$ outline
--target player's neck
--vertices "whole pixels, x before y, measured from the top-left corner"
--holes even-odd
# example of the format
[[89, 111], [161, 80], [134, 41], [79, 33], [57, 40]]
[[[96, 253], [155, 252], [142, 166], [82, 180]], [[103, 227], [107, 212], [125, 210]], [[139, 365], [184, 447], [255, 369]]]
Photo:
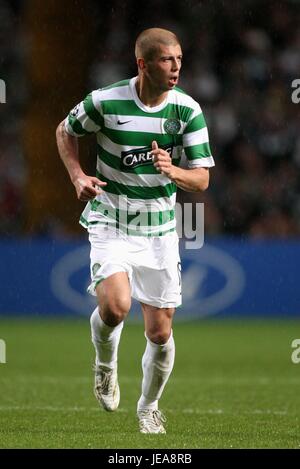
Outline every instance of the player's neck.
[[169, 91], [163, 92], [161, 92], [153, 87], [140, 77], [138, 77], [138, 78], [135, 85], [136, 86], [136, 90], [139, 98], [144, 105], [151, 107], [155, 107], [161, 104], [167, 98], [168, 92]]

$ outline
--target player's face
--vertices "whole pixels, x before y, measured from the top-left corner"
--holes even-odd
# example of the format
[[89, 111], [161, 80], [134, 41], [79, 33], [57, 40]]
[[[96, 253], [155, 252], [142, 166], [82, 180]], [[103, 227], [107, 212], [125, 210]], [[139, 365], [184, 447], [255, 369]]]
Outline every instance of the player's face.
[[150, 84], [160, 92], [165, 92], [171, 90], [177, 85], [182, 62], [182, 51], [179, 44], [175, 46], [166, 46], [160, 45], [154, 58], [146, 63], [145, 74]]

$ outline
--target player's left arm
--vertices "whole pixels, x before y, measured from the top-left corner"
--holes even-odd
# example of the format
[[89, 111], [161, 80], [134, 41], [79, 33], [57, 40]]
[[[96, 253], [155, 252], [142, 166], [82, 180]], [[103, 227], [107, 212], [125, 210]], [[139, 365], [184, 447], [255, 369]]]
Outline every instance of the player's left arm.
[[153, 163], [157, 170], [171, 179], [177, 186], [186, 191], [195, 192], [201, 192], [207, 190], [209, 183], [209, 169], [205, 167], [192, 168], [188, 169], [184, 169], [173, 165], [172, 160], [168, 152], [159, 148], [157, 142], [153, 141], [152, 145]]
[[188, 162], [188, 169], [172, 165], [172, 160], [169, 154], [165, 151], [158, 148], [157, 142], [152, 142], [152, 153], [154, 156], [154, 166], [162, 173], [168, 177], [182, 189], [186, 191], [201, 192], [207, 189], [209, 184], [209, 168], [214, 167], [214, 161], [210, 149], [208, 132], [204, 116], [200, 106], [196, 101], [192, 100], [192, 104], [193, 110], [183, 132], [182, 137], [183, 148]]

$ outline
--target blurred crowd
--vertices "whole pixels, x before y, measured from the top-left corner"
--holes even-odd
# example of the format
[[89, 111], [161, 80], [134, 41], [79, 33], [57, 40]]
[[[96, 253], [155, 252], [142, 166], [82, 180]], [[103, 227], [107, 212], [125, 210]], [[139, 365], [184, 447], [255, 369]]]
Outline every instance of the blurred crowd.
[[[88, 89], [98, 88], [135, 75], [134, 41], [139, 32], [148, 27], [159, 26], [176, 31], [183, 45], [184, 57], [180, 86], [199, 102], [206, 118], [216, 167], [212, 169], [210, 189], [204, 195], [180, 191], [179, 198], [180, 202], [203, 202], [205, 206], [205, 232], [209, 235], [229, 234], [256, 237], [291, 237], [300, 235], [300, 105], [292, 102], [292, 81], [300, 77], [300, 5], [298, 1], [254, 0], [233, 1], [153, 0], [142, 4], [137, 0], [113, 0], [109, 2], [91, 1], [94, 11], [94, 19], [97, 23], [98, 39], [94, 47], [94, 59], [87, 73]], [[26, 169], [19, 141], [20, 123], [27, 97], [22, 68], [24, 64], [24, 40], [19, 40], [14, 27], [18, 12], [14, 2], [0, 1], [0, 78], [7, 78], [8, 82], [19, 81], [13, 92], [13, 100], [4, 106], [0, 104], [0, 234], [9, 228], [17, 231], [21, 229], [19, 221], [22, 208], [22, 194], [26, 178]]]
[[25, 63], [25, 39], [21, 33], [20, 20], [20, 10], [23, 2], [17, 1], [8, 1], [0, 0], [0, 79], [5, 82], [6, 94], [6, 103], [0, 103], [0, 235], [15, 234], [20, 234], [22, 230], [22, 218], [24, 194], [26, 181], [26, 166], [21, 143], [22, 122], [27, 101], [26, 80], [24, 73]]

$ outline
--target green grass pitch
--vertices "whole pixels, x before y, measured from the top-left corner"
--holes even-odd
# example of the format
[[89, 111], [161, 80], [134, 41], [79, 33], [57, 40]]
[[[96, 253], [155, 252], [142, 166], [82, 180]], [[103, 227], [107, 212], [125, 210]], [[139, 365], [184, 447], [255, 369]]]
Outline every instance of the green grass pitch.
[[90, 343], [89, 320], [1, 320], [0, 321], [0, 338], [6, 341], [6, 364], [0, 364], [0, 448], [180, 448], [300, 448], [299, 422], [300, 416], [300, 366], [291, 362], [292, 340], [300, 337], [300, 321], [202, 321], [185, 324], [175, 323], [176, 359], [175, 366], [160, 403], [160, 408], [167, 417], [167, 435], [141, 435], [138, 430], [135, 412], [141, 384], [141, 358], [145, 345], [142, 325], [127, 323], [124, 328], [119, 352], [119, 378], [121, 390], [120, 408], [115, 413], [107, 413], [99, 407], [92, 393], [93, 377], [91, 366], [94, 354]]

